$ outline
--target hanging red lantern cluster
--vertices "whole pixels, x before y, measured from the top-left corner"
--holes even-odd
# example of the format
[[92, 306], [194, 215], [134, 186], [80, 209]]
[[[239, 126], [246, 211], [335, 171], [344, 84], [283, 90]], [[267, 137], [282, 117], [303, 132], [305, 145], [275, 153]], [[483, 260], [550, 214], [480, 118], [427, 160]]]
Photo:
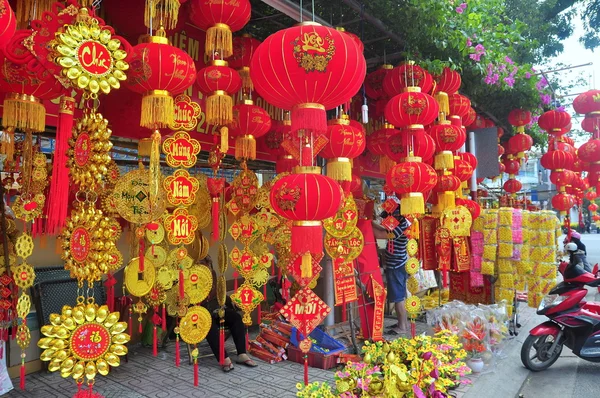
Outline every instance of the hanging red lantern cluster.
[[[445, 67], [440, 75], [433, 76], [436, 83], [433, 94], [440, 106], [439, 110], [440, 112], [440, 121], [445, 120], [445, 118], [451, 115], [454, 115], [462, 117], [459, 113], [452, 113], [450, 106], [449, 95], [456, 94], [460, 87], [462, 82], [460, 74], [456, 71], [451, 69], [452, 68]], [[457, 98], [454, 98], [454, 105], [457, 106]], [[463, 100], [467, 98], [461, 96], [460, 100]], [[468, 107], [470, 107], [470, 101], [468, 101]], [[462, 109], [459, 111], [464, 114]], [[456, 107], [453, 111], [457, 111]], [[461, 108], [463, 104], [460, 104]]]
[[419, 215], [424, 213], [424, 199], [423, 194], [437, 186], [438, 177], [434, 169], [430, 166], [420, 161], [420, 158], [409, 158], [402, 162], [397, 164], [389, 171], [386, 177], [386, 182], [399, 196], [401, 200], [401, 205], [400, 210], [403, 215]]
[[525, 152], [529, 151], [533, 145], [533, 138], [525, 133], [525, 126], [531, 122], [531, 112], [520, 109], [515, 109], [509, 113], [508, 119], [510, 124], [516, 128], [516, 134], [508, 140], [509, 151], [515, 155], [521, 161], [525, 156]]
[[584, 130], [593, 134], [593, 138], [600, 138], [600, 90], [590, 90], [577, 96], [573, 103], [573, 107], [576, 112], [580, 114], [584, 114], [585, 118], [582, 124]]
[[[206, 123], [210, 125], [226, 125], [233, 122], [233, 102], [232, 95], [236, 93], [241, 87], [242, 83], [240, 76], [234, 69], [229, 67], [227, 61], [218, 60], [214, 60], [206, 67], [199, 71], [196, 83], [200, 91], [206, 96], [204, 112], [206, 116]], [[226, 152], [226, 148], [221, 148], [222, 152]]]
[[236, 69], [242, 80], [242, 88], [245, 94], [249, 94], [254, 88], [250, 74], [250, 65], [252, 57], [261, 42], [253, 37], [249, 34], [243, 34], [240, 36], [233, 38], [233, 55], [227, 59], [230, 67]]
[[256, 105], [250, 100], [244, 100], [243, 102], [233, 107], [233, 121], [229, 126], [229, 135], [235, 138], [235, 158], [243, 161], [256, 159], [256, 139], [266, 134], [271, 128], [271, 119], [268, 113], [262, 108]]

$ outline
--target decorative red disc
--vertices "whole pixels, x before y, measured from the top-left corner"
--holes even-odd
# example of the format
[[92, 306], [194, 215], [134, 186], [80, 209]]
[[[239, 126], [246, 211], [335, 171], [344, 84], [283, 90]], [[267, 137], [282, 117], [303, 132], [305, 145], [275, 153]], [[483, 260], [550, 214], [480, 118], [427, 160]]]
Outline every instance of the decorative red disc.
[[112, 58], [107, 48], [99, 42], [90, 40], [82, 43], [78, 51], [78, 58], [82, 68], [92, 75], [101, 76], [109, 72], [112, 67]]
[[104, 355], [109, 349], [111, 342], [110, 333], [105, 327], [97, 323], [86, 323], [75, 329], [72, 335], [70, 346], [72, 352], [77, 359], [88, 361], [94, 361], [104, 356]]
[[88, 231], [82, 227], [76, 227], [73, 231], [70, 241], [70, 248], [71, 254], [74, 260], [81, 263], [87, 260], [90, 250], [91, 239]]
[[81, 167], [85, 166], [88, 162], [90, 158], [91, 154], [91, 144], [89, 135], [86, 133], [81, 133], [77, 138], [75, 143], [74, 154], [74, 159], [77, 166]]

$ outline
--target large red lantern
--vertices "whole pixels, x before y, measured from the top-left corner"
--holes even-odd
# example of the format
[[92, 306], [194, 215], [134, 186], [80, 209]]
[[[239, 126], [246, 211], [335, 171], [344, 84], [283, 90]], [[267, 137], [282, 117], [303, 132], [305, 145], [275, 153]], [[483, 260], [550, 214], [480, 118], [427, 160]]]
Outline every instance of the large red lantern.
[[403, 215], [424, 214], [424, 200], [423, 193], [428, 191], [434, 188], [438, 178], [433, 167], [421, 162], [419, 158], [408, 158], [408, 161], [397, 164], [386, 174], [386, 183], [393, 188], [396, 193], [400, 195], [401, 201], [401, 206], [400, 210]]
[[319, 154], [327, 160], [327, 175], [337, 181], [350, 181], [352, 178], [352, 167], [351, 160], [359, 156], [365, 150], [366, 144], [365, 134], [362, 128], [359, 128], [351, 124], [346, 115], [343, 118], [331, 120], [328, 127], [328, 137], [329, 141]]
[[253, 37], [249, 34], [244, 34], [233, 38], [233, 55], [227, 59], [230, 67], [237, 70], [242, 80], [242, 88], [249, 92], [255, 90], [250, 77], [250, 65], [252, 57], [261, 42]]
[[481, 213], [481, 208], [479, 204], [472, 200], [459, 198], [455, 200], [456, 204], [456, 205], [463, 206], [467, 208], [471, 214], [473, 220], [479, 217]]
[[411, 135], [413, 141], [413, 145], [414, 155], [421, 158], [426, 161], [432, 158], [436, 150], [435, 142], [433, 138], [428, 134], [423, 134], [419, 135]]
[[525, 156], [525, 152], [530, 150], [533, 145], [533, 138], [525, 133], [519, 133], [510, 138], [508, 142], [509, 152], [515, 154], [517, 158], [521, 159]]
[[571, 121], [571, 116], [567, 112], [556, 110], [548, 111], [541, 115], [538, 121], [538, 125], [550, 135], [560, 136], [566, 133], [564, 130], [569, 124]]
[[256, 159], [256, 139], [266, 134], [271, 128], [271, 119], [268, 113], [262, 108], [256, 105], [250, 100], [245, 100], [244, 102], [233, 107], [233, 121], [229, 126], [229, 135], [236, 137], [235, 148], [235, 157], [239, 160], [252, 160]]
[[470, 163], [458, 157], [454, 159], [454, 164], [453, 173], [461, 182], [465, 182], [469, 180], [473, 174], [474, 170]]
[[9, 0], [0, 0], [0, 53], [4, 51], [5, 46], [15, 33], [16, 29], [16, 18], [14, 13], [8, 1]]
[[463, 160], [468, 162], [474, 170], [477, 168], [478, 162], [477, 157], [473, 154], [469, 152], [461, 152], [460, 154], [459, 152], [459, 157]]
[[468, 111], [465, 116], [462, 117], [462, 123], [464, 127], [468, 127], [472, 126], [475, 121], [476, 121], [477, 117], [476, 111], [471, 107]]
[[594, 163], [600, 161], [600, 139], [591, 139], [585, 143], [577, 150], [577, 154], [580, 159], [585, 162]]
[[551, 170], [560, 170], [568, 168], [572, 164], [574, 160], [573, 155], [564, 151], [560, 150], [556, 150], [545, 153], [540, 160], [542, 167]]
[[400, 94], [410, 87], [419, 87], [423, 93], [429, 92], [433, 83], [433, 78], [426, 70], [410, 61], [398, 66], [386, 74], [383, 83], [383, 88], [387, 96], [391, 97]]
[[292, 243], [291, 250], [295, 253], [321, 253], [323, 249], [322, 220], [334, 216], [339, 209], [342, 198], [342, 191], [336, 181], [326, 176], [320, 174], [320, 167], [302, 167], [301, 174], [292, 174], [283, 177], [274, 183], [270, 195], [270, 201], [273, 208], [280, 216], [293, 221], [292, 232]]
[[173, 96], [181, 93], [189, 88], [196, 79], [196, 69], [193, 59], [184, 51], [171, 45], [165, 36], [145, 36], [139, 45], [134, 46], [128, 60], [130, 67], [127, 73], [127, 79], [124, 83], [129, 89], [143, 95], [140, 126], [152, 129], [165, 128], [172, 124], [174, 119], [174, 105]]
[[335, 29], [347, 35], [352, 39], [359, 49], [360, 53], [364, 53], [364, 44], [360, 38], [355, 34], [351, 32], [345, 30], [345, 28], [341, 27], [336, 27]]
[[510, 179], [505, 182], [503, 187], [506, 192], [514, 195], [522, 189], [522, 183], [519, 181], [515, 179]]
[[419, 87], [408, 87], [407, 91], [393, 97], [389, 101], [385, 109], [385, 117], [389, 122], [398, 127], [406, 127], [409, 132], [416, 133], [422, 132], [425, 125], [431, 124], [436, 118], [438, 114], [439, 106], [433, 97], [420, 91]]
[[201, 92], [206, 96], [204, 113], [206, 114], [206, 123], [210, 125], [225, 125], [233, 122], [233, 100], [231, 96], [241, 88], [241, 79], [238, 73], [233, 69], [229, 67], [227, 61], [213, 60], [210, 65], [204, 68], [199, 71], [196, 83]]
[[552, 206], [559, 211], [562, 215], [566, 215], [569, 210], [575, 205], [575, 200], [571, 195], [564, 193], [559, 193], [552, 198]]
[[393, 65], [385, 64], [373, 72], [370, 73], [366, 76], [364, 84], [365, 88], [365, 92], [368, 97], [374, 100], [378, 100], [379, 99], [387, 96], [383, 84], [385, 78], [388, 73], [393, 70]]
[[291, 111], [292, 131], [304, 130], [309, 133], [325, 134], [327, 130], [326, 111], [349, 101], [358, 91], [362, 85], [366, 71], [365, 57], [349, 35], [315, 23], [303, 23], [294, 27], [278, 31], [267, 38], [257, 49], [252, 59], [250, 73], [255, 87], [261, 97], [274, 106]]
[[594, 89], [583, 93], [579, 95], [574, 99], [573, 103], [573, 107], [576, 112], [580, 114], [585, 114], [600, 113], [600, 90]]
[[[454, 94], [459, 90], [462, 81], [460, 74], [451, 68], [445, 67], [440, 75], [433, 76], [436, 83], [433, 94], [440, 105], [440, 111], [446, 116], [451, 115], [449, 114], [460, 116], [458, 113], [455, 114], [451, 112], [449, 102], [449, 95]], [[470, 100], [469, 105], [470, 107]]]
[[517, 133], [523, 133], [525, 126], [531, 122], [531, 112], [521, 109], [514, 109], [509, 113], [508, 118], [509, 123], [517, 128]]
[[430, 128], [429, 133], [434, 140], [437, 153], [435, 157], [435, 168], [438, 170], [454, 168], [454, 157], [453, 153], [459, 150], [464, 144], [466, 140], [466, 134], [465, 130], [458, 126], [452, 124], [448, 121], [443, 121], [439, 124], [435, 125]]
[[456, 93], [452, 93], [454, 94], [449, 94], [448, 98], [449, 102], [449, 115], [458, 117], [462, 123], [462, 119], [468, 115], [471, 109], [471, 103], [470, 99], [463, 95]]
[[232, 32], [240, 31], [248, 22], [251, 15], [251, 6], [249, 0], [222, 1], [206, 0], [190, 0], [190, 21], [195, 25], [206, 32], [206, 37], [205, 54], [212, 59], [215, 52], [222, 58], [227, 58], [231, 56], [233, 52], [232, 43]]

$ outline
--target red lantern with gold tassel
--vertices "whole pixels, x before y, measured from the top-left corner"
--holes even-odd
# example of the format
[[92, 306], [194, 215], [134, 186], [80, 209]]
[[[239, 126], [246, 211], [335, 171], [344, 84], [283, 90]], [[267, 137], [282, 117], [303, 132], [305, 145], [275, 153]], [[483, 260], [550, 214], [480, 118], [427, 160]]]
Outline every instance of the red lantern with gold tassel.
[[578, 149], [577, 154], [580, 160], [591, 163], [600, 162], [600, 139], [591, 139], [585, 143]]
[[448, 95], [449, 107], [449, 120], [456, 120], [457, 123], [453, 122], [453, 124], [460, 125], [464, 125], [464, 118], [467, 117], [471, 109], [471, 102], [469, 98], [457, 93]]
[[256, 159], [256, 139], [266, 134], [271, 128], [271, 119], [268, 113], [264, 109], [259, 106], [254, 104], [252, 100], [244, 100], [244, 102], [233, 107], [233, 121], [229, 126], [229, 134], [236, 139], [235, 144], [235, 157], [239, 160], [252, 160]]
[[438, 114], [439, 106], [433, 97], [420, 91], [420, 87], [408, 87], [406, 91], [390, 99], [385, 109], [385, 118], [396, 127], [404, 127], [411, 133], [417, 134], [424, 133], [424, 126], [433, 123]]
[[384, 64], [379, 67], [376, 71], [370, 73], [366, 76], [364, 84], [365, 88], [365, 92], [368, 97], [374, 100], [376, 100], [387, 97], [383, 84], [386, 76], [389, 72], [393, 70], [393, 66], [388, 64]]
[[551, 201], [554, 208], [560, 212], [560, 214], [564, 216], [568, 214], [569, 210], [575, 205], [575, 201], [572, 195], [564, 193], [560, 193], [555, 195], [554, 195]]
[[433, 157], [436, 150], [435, 140], [428, 134], [424, 134], [420, 135], [412, 135], [414, 155], [421, 158], [425, 161], [429, 160]]
[[[445, 120], [446, 117], [454, 113], [451, 113], [449, 101], [449, 95], [454, 94], [458, 91], [462, 82], [460, 74], [451, 68], [445, 67], [440, 75], [434, 75], [433, 77], [436, 83], [433, 94], [440, 106], [440, 111], [441, 115], [440, 120]], [[470, 100], [468, 105], [470, 107]]]
[[549, 134], [556, 136], [560, 136], [566, 133], [564, 129], [568, 126], [571, 121], [571, 116], [567, 112], [556, 110], [548, 111], [541, 115], [538, 121], [538, 125]]
[[254, 90], [254, 86], [250, 77], [250, 65], [253, 54], [260, 44], [261, 42], [253, 37], [249, 34], [243, 34], [240, 36], [233, 38], [233, 55], [227, 59], [229, 66], [237, 70], [242, 80], [242, 89], [246, 92], [250, 92]]
[[592, 204], [588, 205], [588, 210], [591, 212], [596, 212], [598, 209], [598, 205], [594, 203], [590, 203]]
[[462, 124], [465, 128], [467, 127], [471, 127], [474, 123], [476, 121], [477, 117], [476, 111], [471, 107], [468, 111], [465, 116], [462, 117]]
[[508, 144], [510, 152], [515, 154], [518, 159], [523, 159], [525, 156], [525, 152], [530, 150], [533, 145], [533, 138], [527, 134], [523, 133], [518, 133], [509, 139]]
[[10, 5], [8, 0], [0, 0], [0, 54], [4, 51], [5, 46], [15, 33], [16, 29], [16, 17]]
[[561, 150], [554, 150], [546, 153], [542, 156], [540, 160], [542, 167], [551, 170], [560, 170], [568, 168], [574, 162], [574, 158], [572, 154]]
[[249, 0], [224, 1], [204, 0], [190, 0], [190, 20], [193, 24], [206, 32], [205, 54], [211, 58], [216, 52], [221, 59], [230, 57], [233, 53], [233, 45], [232, 32], [238, 31], [244, 27], [250, 19], [251, 13], [251, 5]]
[[160, 24], [162, 24], [166, 30], [172, 30], [178, 25], [178, 21], [180, 6], [183, 3], [188, 0], [145, 0], [144, 23], [146, 27], [151, 28]]
[[430, 128], [429, 133], [434, 140], [436, 147], [437, 154], [435, 156], [435, 167], [437, 170], [454, 168], [454, 157], [453, 152], [458, 151], [464, 144], [466, 140], [466, 132], [460, 127], [452, 124], [448, 121], [444, 121], [439, 124], [435, 125]]
[[509, 113], [508, 118], [509, 123], [513, 126], [516, 127], [517, 133], [524, 133], [525, 130], [525, 126], [531, 122], [531, 112], [521, 109], [514, 109]]
[[433, 77], [424, 69], [416, 64], [412, 61], [403, 63], [387, 73], [383, 82], [383, 88], [388, 97], [392, 97], [402, 93], [409, 87], [419, 87], [421, 92], [426, 93], [430, 91], [433, 84]]
[[337, 181], [351, 181], [352, 177], [352, 167], [351, 160], [360, 155], [365, 149], [366, 145], [365, 134], [362, 129], [351, 125], [347, 115], [342, 115], [342, 118], [328, 121], [328, 142], [319, 154], [327, 160], [327, 175]]
[[438, 181], [438, 177], [434, 169], [430, 166], [421, 162], [421, 158], [415, 157], [409, 157], [405, 161], [394, 166], [386, 175], [386, 182], [401, 197], [401, 213], [404, 215], [417, 215], [424, 214], [424, 198], [423, 193], [433, 189]]
[[522, 183], [519, 181], [513, 178], [511, 178], [505, 182], [503, 187], [506, 192], [512, 194], [513, 196], [522, 189]]
[[274, 106], [291, 111], [292, 132], [302, 130], [307, 134], [325, 135], [327, 131], [326, 110], [334, 108], [351, 100], [361, 87], [366, 73], [366, 62], [363, 54], [349, 35], [315, 23], [308, 22], [276, 32], [267, 38], [257, 49], [252, 59], [250, 73], [255, 87], [260, 96]]

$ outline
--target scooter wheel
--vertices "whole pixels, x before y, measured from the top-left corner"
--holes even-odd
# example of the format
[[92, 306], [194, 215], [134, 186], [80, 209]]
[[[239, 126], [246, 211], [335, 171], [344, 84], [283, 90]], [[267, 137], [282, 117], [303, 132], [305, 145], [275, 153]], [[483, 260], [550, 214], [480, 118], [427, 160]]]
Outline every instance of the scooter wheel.
[[563, 346], [562, 342], [558, 343], [553, 353], [549, 352], [554, 342], [554, 336], [550, 335], [540, 335], [542, 336], [529, 335], [522, 346], [521, 355], [521, 359], [524, 366], [528, 369], [535, 372], [544, 370], [550, 367], [560, 356]]

